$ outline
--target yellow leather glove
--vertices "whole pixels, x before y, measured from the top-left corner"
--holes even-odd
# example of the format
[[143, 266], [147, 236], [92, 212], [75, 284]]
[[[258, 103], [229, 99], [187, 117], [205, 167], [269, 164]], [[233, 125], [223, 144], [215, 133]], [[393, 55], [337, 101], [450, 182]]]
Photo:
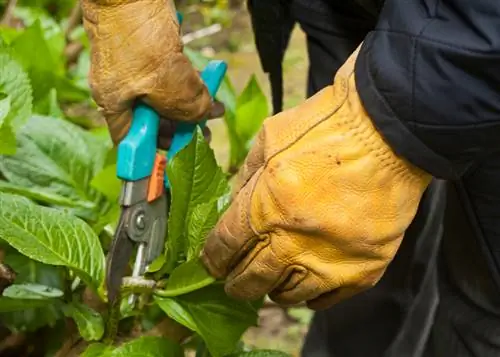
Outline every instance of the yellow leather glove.
[[210, 112], [212, 102], [209, 94], [199, 74], [184, 55], [180, 35], [180, 31], [173, 0], [82, 0], [83, 23], [91, 44], [91, 57], [90, 84], [95, 101], [101, 107], [114, 142], [118, 143], [128, 131], [131, 119], [132, 104], [139, 97], [158, 111], [163, 118], [178, 120], [200, 120]]
[[355, 85], [354, 64], [358, 49], [337, 73], [333, 85], [324, 89], [296, 108], [282, 112], [267, 120], [239, 175], [232, 203], [208, 238], [201, 257], [208, 271], [217, 278], [226, 278], [226, 292], [235, 298], [253, 300], [267, 295], [276, 302], [285, 305], [306, 301], [311, 309], [326, 308], [374, 285], [380, 279], [399, 247], [405, 231], [413, 219], [422, 195], [432, 177], [394, 154], [375, 128], [359, 100]]

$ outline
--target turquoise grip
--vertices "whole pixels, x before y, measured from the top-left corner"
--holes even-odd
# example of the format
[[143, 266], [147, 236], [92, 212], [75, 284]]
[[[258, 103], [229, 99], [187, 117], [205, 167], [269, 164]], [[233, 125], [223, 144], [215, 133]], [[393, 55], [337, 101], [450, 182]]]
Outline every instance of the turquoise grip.
[[132, 181], [140, 180], [150, 176], [153, 168], [156, 154], [160, 117], [152, 108], [140, 102], [134, 109], [132, 122], [128, 134], [119, 144], [117, 150], [117, 177], [123, 180]]
[[[226, 63], [222, 61], [211, 61], [200, 75], [205, 84], [212, 98], [214, 98], [226, 73], [227, 67]], [[185, 147], [192, 139], [196, 126], [199, 125], [202, 129], [206, 123], [206, 119], [198, 123], [194, 124], [182, 122], [178, 123], [175, 134], [174, 136], [167, 156], [169, 160], [177, 153]]]
[[[118, 146], [117, 169], [117, 175], [119, 179], [130, 181], [135, 181], [143, 179], [151, 175], [153, 167], [156, 153], [160, 118], [158, 114], [150, 107], [143, 103], [139, 103], [134, 109], [132, 123], [127, 136], [122, 140]], [[222, 81], [227, 69], [226, 63], [222, 61], [211, 61], [202, 72], [201, 76], [211, 96], [214, 97]], [[193, 136], [197, 124], [178, 123], [168, 154], [169, 159], [188, 144]], [[166, 188], [170, 187], [167, 177], [165, 182]], [[203, 120], [199, 125], [204, 126], [207, 120]]]

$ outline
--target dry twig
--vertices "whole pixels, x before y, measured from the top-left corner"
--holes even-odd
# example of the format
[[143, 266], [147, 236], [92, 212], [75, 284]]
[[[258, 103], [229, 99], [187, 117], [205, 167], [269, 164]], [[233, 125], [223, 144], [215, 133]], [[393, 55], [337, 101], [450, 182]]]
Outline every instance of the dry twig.
[[14, 10], [17, 5], [18, 0], [9, 0], [4, 13], [0, 22], [1, 25], [9, 25], [12, 19]]

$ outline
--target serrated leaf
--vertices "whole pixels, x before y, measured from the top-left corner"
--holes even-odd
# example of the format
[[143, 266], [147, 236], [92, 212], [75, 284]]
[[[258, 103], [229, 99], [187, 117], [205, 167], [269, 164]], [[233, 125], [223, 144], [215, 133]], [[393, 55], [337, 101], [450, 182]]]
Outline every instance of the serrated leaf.
[[5, 93], [1, 92], [0, 93], [0, 126], [3, 124], [4, 120], [8, 115], [10, 111], [11, 105], [11, 99], [9, 95]]
[[181, 346], [167, 339], [167, 338], [151, 336], [144, 336], [126, 343], [110, 352], [106, 353], [100, 357], [162, 357], [166, 356], [171, 357], [185, 357]]
[[229, 187], [224, 174], [216, 162], [214, 154], [205, 139], [199, 127], [198, 127], [190, 143], [170, 160], [167, 171], [171, 186], [172, 200], [168, 225], [169, 229], [167, 243], [167, 272], [171, 271], [187, 252], [188, 248], [186, 239], [187, 225], [185, 217], [189, 217], [196, 206], [202, 203], [215, 200], [228, 191]]
[[165, 289], [161, 291], [161, 297], [172, 297], [192, 292], [203, 288], [215, 282], [215, 280], [206, 270], [199, 259], [188, 261], [180, 265], [174, 269], [167, 282]]
[[3, 291], [3, 296], [12, 298], [21, 299], [36, 299], [57, 298], [61, 297], [65, 294], [60, 290], [46, 285], [27, 283], [29, 284], [15, 284], [10, 286]]
[[102, 357], [106, 355], [114, 350], [114, 347], [101, 343], [94, 343], [89, 345], [86, 349], [80, 356], [81, 357]]
[[2, 118], [0, 118], [0, 134], [2, 139], [0, 145], [0, 154], [7, 155], [11, 155], [15, 153], [15, 141], [14, 130], [26, 122], [31, 114], [32, 108], [32, 91], [28, 76], [21, 66], [15, 59], [10, 48], [1, 47], [0, 50], [0, 92], [3, 93], [2, 108]]
[[15, 135], [12, 128], [10, 123], [7, 121], [11, 108], [11, 100], [10, 96], [5, 93], [0, 93], [0, 150], [0, 154], [8, 155], [12, 155], [15, 153], [16, 145]]
[[110, 209], [110, 204], [103, 195], [91, 187], [90, 183], [94, 176], [103, 168], [108, 152], [110, 144], [107, 140], [93, 135], [71, 123], [62, 119], [40, 116], [32, 116], [24, 127], [19, 130], [17, 136], [17, 150], [15, 155], [0, 157], [0, 171], [8, 182], [0, 182], [0, 190], [25, 195], [44, 204], [55, 207], [66, 208], [73, 214], [89, 221], [95, 221]]
[[0, 48], [0, 91], [10, 97], [10, 109], [8, 117], [3, 122], [8, 122], [16, 128], [25, 123], [26, 120], [30, 117], [32, 109], [32, 90], [28, 75], [23, 69], [22, 65], [16, 60], [11, 49], [7, 48]]
[[75, 271], [84, 281], [95, 289], [102, 283], [104, 275], [104, 254], [97, 236], [87, 224], [81, 220], [60, 210], [36, 205], [24, 197], [4, 193], [0, 193], [0, 237], [21, 253], [35, 260], [48, 264], [67, 267]]
[[226, 295], [223, 285], [219, 284], [213, 284], [203, 289], [187, 294], [178, 296], [174, 298], [163, 298], [156, 296], [155, 299], [158, 304], [165, 312], [169, 316], [173, 319], [198, 333], [204, 340], [210, 353], [214, 357], [221, 357], [234, 352], [237, 344], [242, 335], [250, 326], [254, 326], [257, 322], [258, 312], [257, 306], [248, 302], [235, 300]]
[[53, 304], [57, 301], [49, 299], [19, 299], [1, 296], [0, 297], [0, 313], [14, 312], [32, 308], [45, 307]]
[[101, 339], [104, 334], [104, 321], [101, 315], [90, 307], [77, 302], [73, 302], [63, 307], [64, 314], [74, 320], [78, 328], [80, 335], [87, 341], [97, 341]]
[[252, 75], [244, 90], [237, 99], [236, 114], [236, 130], [239, 138], [245, 143], [252, 139], [259, 130], [264, 120], [269, 114], [269, 112], [267, 100], [258, 83], [255, 75]]
[[10, 124], [6, 123], [0, 127], [0, 139], [1, 137], [0, 146], [0, 155], [14, 155], [16, 152], [16, 143], [15, 134], [13, 129]]
[[188, 249], [187, 252], [187, 260], [189, 261], [198, 257], [202, 249], [208, 235], [219, 219], [218, 202], [216, 201], [211, 201], [209, 202], [200, 204], [194, 207], [188, 221], [187, 232]]

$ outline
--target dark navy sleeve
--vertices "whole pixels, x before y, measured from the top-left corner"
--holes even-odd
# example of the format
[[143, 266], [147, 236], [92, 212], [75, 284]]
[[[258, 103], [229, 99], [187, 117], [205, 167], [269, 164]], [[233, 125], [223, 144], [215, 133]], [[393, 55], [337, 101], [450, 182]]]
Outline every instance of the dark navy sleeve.
[[356, 76], [357, 88], [364, 106], [376, 126], [397, 153], [438, 178], [451, 179], [459, 178], [480, 159], [497, 151], [500, 156], [500, 0], [386, 0], [375, 29], [365, 38], [356, 63]]

